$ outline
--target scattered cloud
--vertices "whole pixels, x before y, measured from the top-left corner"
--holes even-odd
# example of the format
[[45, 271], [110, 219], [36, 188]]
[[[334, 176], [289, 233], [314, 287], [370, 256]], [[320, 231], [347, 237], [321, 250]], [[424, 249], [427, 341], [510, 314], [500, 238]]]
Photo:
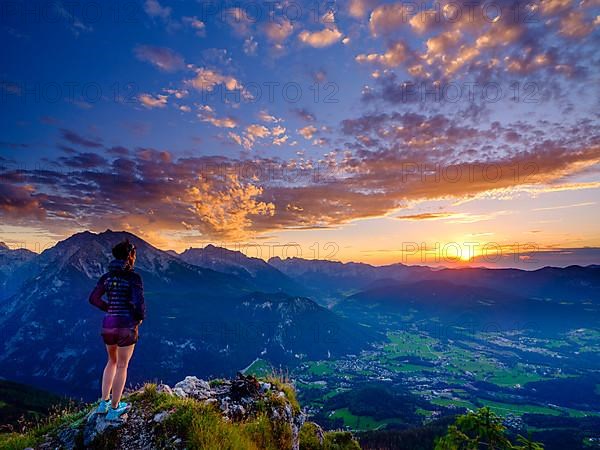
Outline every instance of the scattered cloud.
[[160, 4], [158, 0], [145, 0], [144, 5], [144, 10], [147, 15], [153, 18], [159, 18], [165, 20], [169, 19], [172, 11], [171, 7], [164, 7]]
[[144, 45], [140, 45], [134, 48], [134, 53], [139, 60], [148, 62], [163, 71], [168, 72], [174, 72], [185, 68], [185, 63], [183, 57], [169, 48], [163, 47], [157, 47]]
[[407, 49], [404, 43], [399, 41], [394, 44], [383, 54], [378, 54], [374, 53], [368, 54], [360, 54], [356, 57], [356, 61], [360, 63], [376, 63], [388, 67], [397, 67], [405, 61], [407, 57]]
[[266, 122], [276, 123], [281, 121], [281, 119], [279, 119], [273, 115], [269, 114], [267, 110], [263, 110], [259, 111], [258, 117], [261, 121]]
[[243, 37], [248, 37], [252, 31], [253, 26], [256, 21], [254, 18], [249, 15], [245, 9], [238, 7], [232, 7], [234, 8], [229, 8], [223, 11], [223, 18], [225, 21], [231, 28], [236, 35]]
[[[93, 31], [93, 26], [87, 25], [79, 18], [71, 12], [66, 9], [60, 2], [57, 2], [52, 4], [52, 5], [56, 10], [59, 16], [63, 18], [68, 25], [72, 33], [77, 37], [82, 33], [88, 33]], [[72, 10], [74, 8], [68, 8]]]
[[314, 122], [316, 119], [315, 115], [311, 112], [304, 108], [296, 108], [292, 109], [292, 111], [297, 117], [306, 122]]
[[596, 205], [596, 202], [582, 202], [584, 203], [580, 203], [565, 205], [560, 205], [549, 207], [534, 208], [533, 211], [546, 211], [555, 210], [566, 209], [575, 208], [579, 207], [592, 206]]
[[308, 140], [311, 140], [317, 131], [316, 127], [312, 125], [308, 125], [308, 126], [302, 128], [298, 130], [298, 133]]
[[406, 220], [416, 221], [425, 220], [434, 220], [445, 219], [451, 217], [455, 215], [455, 213], [447, 212], [440, 212], [436, 213], [424, 213], [405, 215], [396, 216], [397, 219]]
[[335, 16], [333, 11], [327, 11], [321, 18], [321, 22], [326, 27], [321, 30], [313, 32], [306, 30], [301, 31], [298, 36], [298, 39], [303, 43], [312, 47], [321, 48], [330, 46], [341, 40], [344, 35], [339, 31], [335, 22]]
[[184, 16], [181, 21], [186, 25], [190, 27], [194, 30], [196, 35], [200, 37], [206, 37], [206, 26], [204, 22], [199, 19], [195, 16]]
[[207, 105], [203, 105], [199, 107], [199, 111], [197, 115], [199, 119], [203, 122], [207, 122], [216, 127], [221, 128], [234, 128], [238, 126], [238, 123], [236, 119], [230, 116], [220, 118], [216, 116], [216, 113], [214, 109]]
[[294, 29], [293, 23], [286, 19], [282, 19], [280, 20], [267, 22], [264, 27], [264, 32], [266, 36], [270, 42], [276, 45], [282, 45], [285, 40], [293, 33]]
[[373, 36], [384, 35], [398, 31], [403, 25], [407, 24], [412, 12], [410, 3], [400, 2], [402, 3], [387, 4], [379, 6], [372, 11], [370, 16], [369, 23], [370, 30]]
[[158, 108], [163, 108], [167, 105], [168, 99], [168, 95], [161, 95], [153, 96], [149, 94], [141, 94], [138, 98], [141, 104], [145, 107], [149, 109]]
[[256, 55], [257, 49], [259, 44], [255, 41], [253, 36], [250, 36], [244, 40], [243, 49], [244, 53], [247, 55], [251, 56]]
[[84, 137], [73, 131], [68, 129], [61, 129], [60, 132], [62, 138], [72, 144], [81, 146], [89, 148], [100, 148], [104, 146], [100, 140], [92, 139]]
[[364, 17], [368, 12], [371, 9], [377, 4], [377, 0], [349, 0], [348, 5], [348, 11], [351, 16], [355, 18], [360, 19]]
[[237, 90], [243, 88], [242, 84], [234, 77], [221, 74], [218, 71], [205, 68], [200, 68], [196, 70], [196, 76], [187, 82], [195, 88], [202, 91], [213, 91], [216, 86], [223, 85], [229, 90]]
[[321, 48], [329, 46], [337, 42], [342, 38], [342, 33], [336, 28], [331, 29], [324, 29], [320, 31], [314, 32], [310, 32], [305, 30], [300, 33], [298, 37], [300, 41], [306, 44], [316, 48]]

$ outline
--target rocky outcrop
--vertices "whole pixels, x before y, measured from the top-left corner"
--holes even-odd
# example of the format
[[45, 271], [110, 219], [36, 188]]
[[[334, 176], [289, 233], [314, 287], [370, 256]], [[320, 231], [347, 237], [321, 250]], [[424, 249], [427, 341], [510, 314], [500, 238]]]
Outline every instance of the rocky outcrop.
[[205, 381], [193, 376], [189, 376], [175, 385], [172, 391], [174, 395], [181, 397], [188, 397], [200, 401], [213, 404], [218, 407], [225, 419], [233, 422], [245, 420], [256, 415], [265, 402], [269, 405], [269, 416], [271, 420], [281, 423], [289, 424], [292, 434], [293, 450], [299, 450], [299, 433], [306, 417], [302, 411], [288, 399], [285, 392], [277, 388], [271, 383], [260, 381], [254, 377], [238, 374], [237, 380], [219, 380], [211, 385]]
[[[235, 380], [215, 380], [210, 383], [191, 375], [171, 387], [164, 384], [156, 386], [157, 393], [182, 399], [192, 399], [205, 405], [211, 405], [221, 416], [224, 421], [232, 423], [249, 421], [261, 414], [266, 414], [271, 422], [276, 424], [278, 429], [285, 429], [290, 437], [290, 449], [299, 450], [299, 434], [306, 417], [283, 384], [261, 381], [252, 376], [239, 375]], [[185, 438], [177, 435], [165, 436], [165, 427], [159, 426], [174, 413], [174, 407], [158, 411], [140, 401], [136, 401], [136, 396], [141, 397], [144, 391], [140, 390], [129, 395], [132, 407], [120, 422], [110, 422], [105, 419], [105, 415], [97, 414], [94, 409], [70, 423], [63, 425], [52, 435], [48, 435], [46, 441], [37, 448], [46, 450], [58, 448], [70, 449], [89, 448], [112, 448], [145, 450], [170, 448], [175, 449], [185, 449]]]

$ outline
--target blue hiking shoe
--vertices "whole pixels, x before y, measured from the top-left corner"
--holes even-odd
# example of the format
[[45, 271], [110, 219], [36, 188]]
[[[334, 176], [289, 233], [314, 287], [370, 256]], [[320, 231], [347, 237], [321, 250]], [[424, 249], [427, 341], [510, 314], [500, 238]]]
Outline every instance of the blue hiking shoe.
[[106, 400], [100, 400], [99, 404], [95, 411], [96, 414], [104, 414], [108, 413], [110, 405], [110, 401]]
[[130, 409], [130, 405], [128, 403], [124, 402], [120, 402], [117, 408], [116, 409], [111, 407], [110, 407], [106, 416], [106, 420], [109, 421], [116, 421], [120, 420], [122, 415], [126, 413]]

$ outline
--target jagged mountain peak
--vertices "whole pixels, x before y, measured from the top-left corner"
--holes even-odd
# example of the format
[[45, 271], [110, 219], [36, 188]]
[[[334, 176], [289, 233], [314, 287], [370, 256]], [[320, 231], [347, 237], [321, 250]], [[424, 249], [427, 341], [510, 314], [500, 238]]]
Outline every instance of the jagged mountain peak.
[[241, 271], [246, 272], [251, 276], [256, 276], [257, 269], [263, 269], [269, 267], [267, 263], [257, 258], [252, 258], [248, 257], [241, 252], [219, 247], [210, 244], [203, 248], [190, 248], [186, 250], [179, 255], [181, 259], [191, 264], [226, 272], [237, 272]]
[[208, 244], [206, 247], [200, 248], [191, 247], [180, 254], [183, 255], [205, 255], [216, 256], [224, 258], [237, 258], [244, 261], [249, 260], [254, 260], [264, 262], [258, 258], [250, 257], [239, 251], [233, 250], [228, 249], [224, 247], [216, 246], [212, 244]]
[[376, 267], [366, 263], [356, 262], [344, 262], [332, 260], [320, 259], [311, 259], [296, 257], [283, 258], [276, 256], [269, 259], [269, 263], [277, 266], [281, 265], [282, 266], [286, 265], [288, 266], [305, 267], [311, 270], [350, 268], [358, 268], [373, 269]]
[[[41, 253], [41, 264], [50, 264], [61, 266], [71, 263], [76, 263], [80, 269], [86, 269], [90, 265], [95, 266], [99, 261], [105, 267], [112, 258], [112, 247], [126, 239], [136, 246], [137, 251], [136, 268], [149, 272], [158, 272], [167, 269], [170, 262], [178, 260], [176, 257], [155, 247], [136, 235], [126, 231], [117, 231], [107, 230], [100, 233], [95, 233], [87, 231], [77, 233], [66, 239], [59, 242], [53, 247]], [[97, 273], [94, 269], [91, 273]]]
[[4, 242], [0, 242], [0, 250], [10, 250], [10, 249]]
[[241, 252], [210, 244], [203, 248], [190, 248], [181, 253], [179, 257], [187, 263], [225, 273], [235, 275], [250, 282], [257, 288], [261, 290], [271, 291], [279, 289], [283, 289], [293, 293], [298, 293], [303, 292], [302, 287], [298, 285], [291, 279], [279, 270], [262, 259], [255, 257], [250, 257]]

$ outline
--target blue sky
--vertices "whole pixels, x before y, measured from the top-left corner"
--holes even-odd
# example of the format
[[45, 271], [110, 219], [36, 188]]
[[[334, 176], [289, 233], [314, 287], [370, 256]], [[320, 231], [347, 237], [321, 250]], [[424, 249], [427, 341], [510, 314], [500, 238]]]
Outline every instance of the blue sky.
[[[0, 11], [2, 40], [0, 150], [3, 185], [0, 194], [0, 239], [14, 246], [42, 247], [80, 230], [128, 229], [162, 248], [182, 249], [214, 242], [233, 247], [247, 242], [288, 243], [308, 257], [335, 247], [334, 259], [374, 262], [450, 263], [406, 259], [405, 242], [430, 247], [475, 239], [482, 245], [493, 242], [511, 255], [517, 243], [534, 243], [542, 251], [600, 246], [597, 229], [600, 149], [598, 122], [599, 7], [591, 2], [553, 0], [542, 3], [487, 2], [480, 4], [446, 2], [420, 3], [360, 0], [345, 2], [216, 2], [139, 0], [124, 2], [4, 2]], [[595, 262], [585, 250], [581, 263]], [[550, 263], [562, 264], [554, 252]]]

